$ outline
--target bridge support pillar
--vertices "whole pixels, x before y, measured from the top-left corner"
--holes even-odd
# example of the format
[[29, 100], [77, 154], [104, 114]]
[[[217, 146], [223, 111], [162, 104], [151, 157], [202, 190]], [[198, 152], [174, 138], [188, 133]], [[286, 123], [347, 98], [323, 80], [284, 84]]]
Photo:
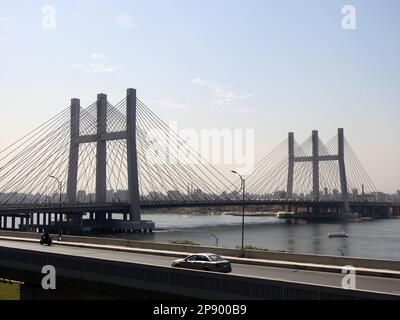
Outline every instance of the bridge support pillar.
[[78, 168], [79, 154], [79, 145], [80, 123], [80, 99], [71, 99], [71, 113], [70, 136], [70, 140], [69, 163], [68, 175], [67, 190], [67, 202], [72, 203], [76, 203], [77, 187]]
[[292, 199], [293, 195], [293, 191], [294, 171], [295, 158], [294, 147], [294, 133], [289, 133], [288, 140], [288, 149], [289, 153], [288, 160], [288, 170], [287, 191], [287, 200], [288, 200]]
[[129, 199], [130, 207], [130, 221], [141, 221], [140, 204], [139, 186], [137, 158], [137, 151], [136, 124], [137, 104], [136, 89], [127, 89], [127, 136], [128, 180]]
[[313, 156], [312, 154], [313, 160], [312, 159], [313, 167], [313, 200], [315, 201], [319, 201], [320, 199], [320, 195], [319, 174], [319, 138], [318, 131], [314, 130], [312, 133], [312, 148]]
[[[96, 203], [106, 203], [107, 199], [106, 197], [107, 189], [106, 179], [107, 163], [107, 145], [106, 141], [107, 125], [107, 95], [103, 94], [99, 94], [97, 98], [97, 144], [96, 167]], [[100, 213], [95, 217], [99, 220], [105, 220], [105, 213]]]
[[341, 191], [343, 202], [343, 209], [345, 213], [349, 213], [350, 211], [347, 182], [345, 163], [344, 139], [344, 129], [339, 127], [338, 132], [338, 145], [339, 167], [340, 179], [341, 187]]

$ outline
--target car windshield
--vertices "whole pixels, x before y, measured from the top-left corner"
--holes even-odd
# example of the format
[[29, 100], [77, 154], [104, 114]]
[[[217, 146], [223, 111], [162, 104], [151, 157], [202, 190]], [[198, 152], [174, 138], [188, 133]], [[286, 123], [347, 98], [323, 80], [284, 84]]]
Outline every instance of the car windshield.
[[210, 260], [213, 261], [223, 261], [225, 260], [221, 257], [217, 255], [213, 255], [209, 256]]

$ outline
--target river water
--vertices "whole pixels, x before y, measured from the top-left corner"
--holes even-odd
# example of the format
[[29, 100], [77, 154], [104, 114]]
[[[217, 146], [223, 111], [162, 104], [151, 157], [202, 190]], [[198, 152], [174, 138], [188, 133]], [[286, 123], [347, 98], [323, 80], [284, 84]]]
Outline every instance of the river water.
[[[400, 219], [392, 219], [358, 222], [318, 223], [307, 223], [289, 224], [274, 217], [245, 217], [245, 244], [273, 250], [300, 253], [307, 253], [327, 255], [341, 255], [339, 249], [347, 256], [381, 259], [400, 260]], [[216, 239], [211, 235], [213, 234], [218, 238], [220, 247], [233, 248], [241, 244], [241, 217], [222, 214], [192, 214], [146, 213], [142, 215], [144, 220], [153, 220], [156, 224], [157, 229], [152, 235], [125, 235], [117, 237], [128, 238], [143, 241], [166, 243], [177, 240], [189, 240], [204, 246], [216, 246]], [[343, 231], [349, 234], [350, 238], [342, 238], [330, 239], [327, 234]]]

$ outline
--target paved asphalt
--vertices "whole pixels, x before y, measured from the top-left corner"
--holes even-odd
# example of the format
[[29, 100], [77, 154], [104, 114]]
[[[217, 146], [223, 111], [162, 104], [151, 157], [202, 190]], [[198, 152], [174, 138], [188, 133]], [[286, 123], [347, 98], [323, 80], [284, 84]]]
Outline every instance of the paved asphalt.
[[[61, 254], [117, 261], [137, 263], [167, 267], [171, 266], [172, 261], [177, 258], [172, 257], [146, 254], [130, 253], [99, 249], [73, 247], [57, 245], [51, 247], [41, 246], [35, 243], [0, 240], [0, 247], [6, 247]], [[336, 273], [321, 272], [269, 267], [265, 266], [258, 266], [239, 264], [232, 264], [233, 271], [231, 275], [237, 275], [270, 279], [322, 285], [337, 287], [341, 287], [342, 280], [344, 275]], [[400, 279], [364, 276], [357, 276], [356, 281], [356, 285], [357, 289], [362, 290], [391, 293], [400, 295]]]

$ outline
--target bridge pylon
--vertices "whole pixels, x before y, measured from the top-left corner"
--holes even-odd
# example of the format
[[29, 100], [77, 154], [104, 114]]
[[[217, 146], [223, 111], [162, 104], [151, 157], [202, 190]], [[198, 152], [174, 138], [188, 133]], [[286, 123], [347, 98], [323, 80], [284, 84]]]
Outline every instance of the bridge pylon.
[[95, 200], [97, 204], [105, 204], [107, 201], [107, 141], [126, 140], [127, 152], [127, 165], [129, 212], [129, 219], [125, 221], [106, 219], [107, 214], [111, 212], [96, 212], [96, 228], [105, 230], [109, 229], [132, 230], [150, 230], [154, 229], [154, 223], [141, 220], [138, 168], [137, 143], [137, 128], [136, 124], [137, 112], [137, 104], [136, 89], [127, 89], [126, 106], [126, 131], [110, 132], [107, 129], [107, 108], [108, 104], [107, 95], [102, 93], [97, 95], [97, 130], [96, 134], [90, 135], [80, 135], [80, 103], [79, 99], [71, 99], [71, 130], [68, 173], [67, 192], [67, 202], [72, 204], [76, 203], [79, 161], [79, 148], [81, 144], [96, 143], [96, 193]]
[[315, 129], [312, 133], [312, 156], [295, 156], [295, 144], [294, 133], [289, 133], [288, 138], [288, 168], [287, 191], [287, 199], [291, 200], [293, 196], [295, 163], [306, 162], [312, 162], [312, 187], [313, 185], [312, 195], [313, 201], [318, 202], [320, 199], [320, 163], [327, 161], [337, 161], [339, 165], [339, 171], [341, 192], [343, 203], [343, 211], [346, 213], [350, 213], [350, 209], [346, 174], [345, 155], [345, 149], [344, 128], [338, 128], [338, 153], [335, 155], [320, 155], [319, 150], [320, 150], [319, 141], [319, 133]]

